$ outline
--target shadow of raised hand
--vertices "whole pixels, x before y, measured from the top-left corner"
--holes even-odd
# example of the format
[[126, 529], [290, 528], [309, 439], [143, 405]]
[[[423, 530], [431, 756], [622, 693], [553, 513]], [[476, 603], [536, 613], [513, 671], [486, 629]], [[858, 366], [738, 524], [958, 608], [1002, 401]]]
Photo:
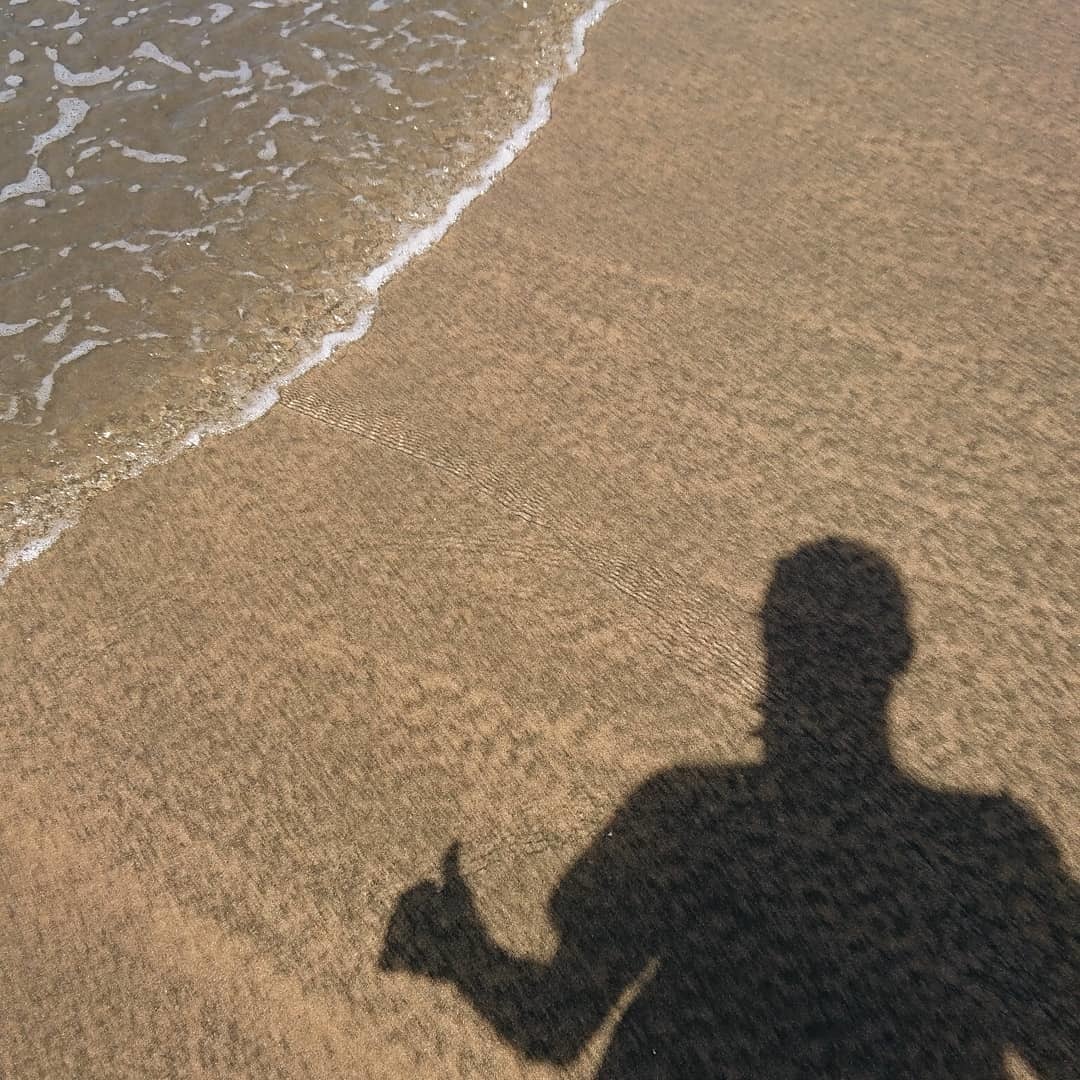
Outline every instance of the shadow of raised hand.
[[409, 889], [401, 896], [389, 922], [379, 963], [383, 970], [422, 974], [434, 979], [453, 979], [461, 967], [463, 956], [478, 932], [482, 933], [472, 894], [460, 871], [460, 843], [456, 841], [447, 848], [442, 860], [442, 883], [427, 879]]

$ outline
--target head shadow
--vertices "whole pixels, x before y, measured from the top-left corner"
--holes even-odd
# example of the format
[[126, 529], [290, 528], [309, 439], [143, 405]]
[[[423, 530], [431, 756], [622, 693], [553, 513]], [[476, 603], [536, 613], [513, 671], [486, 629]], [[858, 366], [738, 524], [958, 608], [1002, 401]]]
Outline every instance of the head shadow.
[[765, 661], [765, 681], [760, 706], [763, 718], [760, 730], [769, 763], [780, 765], [820, 758], [824, 746], [832, 746], [836, 755], [820, 764], [879, 768], [889, 761], [886, 708], [896, 680], [905, 672], [914, 653], [914, 640], [909, 625], [909, 603], [897, 571], [888, 560], [868, 546], [849, 540], [832, 537], [803, 546], [777, 561], [759, 613]]

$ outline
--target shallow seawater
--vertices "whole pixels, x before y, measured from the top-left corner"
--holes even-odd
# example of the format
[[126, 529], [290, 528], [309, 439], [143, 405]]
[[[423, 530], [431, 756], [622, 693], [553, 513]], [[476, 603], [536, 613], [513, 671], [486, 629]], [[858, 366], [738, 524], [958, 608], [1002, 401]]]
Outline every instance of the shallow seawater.
[[84, 500], [206, 432], [230, 427], [263, 389], [314, 353], [327, 334], [352, 325], [373, 299], [362, 280], [412, 234], [433, 221], [529, 114], [536, 90], [560, 72], [584, 0], [235, 0], [231, 3], [172, 0], [139, 6], [114, 0], [0, 0], [0, 571], [58, 523], [75, 517]]

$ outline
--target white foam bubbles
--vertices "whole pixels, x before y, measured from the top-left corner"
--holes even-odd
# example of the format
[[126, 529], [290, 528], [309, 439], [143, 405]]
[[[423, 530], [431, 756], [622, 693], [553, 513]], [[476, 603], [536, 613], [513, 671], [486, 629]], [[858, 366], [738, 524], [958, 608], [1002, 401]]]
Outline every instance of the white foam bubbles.
[[21, 323], [10, 323], [0, 322], [0, 337], [8, 337], [18, 335], [39, 324], [39, 320], [34, 317]]
[[131, 242], [124, 239], [120, 239], [104, 243], [96, 241], [89, 244], [90, 248], [98, 251], [121, 250], [133, 254], [138, 254], [144, 252], [149, 248], [150, 244], [140, 244]]
[[[42, 342], [48, 344], [58, 344], [63, 341], [67, 334], [73, 315], [69, 312], [42, 337]], [[70, 249], [62, 249], [60, 253], [61, 257], [65, 257], [70, 253]]]
[[361, 339], [369, 330], [374, 313], [374, 304], [361, 310], [350, 327], [324, 335], [318, 349], [302, 359], [294, 368], [272, 380], [269, 384], [250, 393], [240, 405], [236, 414], [231, 419], [195, 428], [183, 440], [183, 447], [197, 446], [207, 436], [226, 434], [246, 426], [263, 415], [279, 401], [281, 390], [301, 376], [327, 360], [334, 351], [341, 346]]
[[35, 559], [52, 546], [61, 534], [74, 523], [69, 518], [56, 521], [46, 534], [31, 541], [18, 550], [8, 555], [0, 566], [0, 585], [2, 585], [16, 568]]
[[57, 101], [58, 119], [52, 128], [34, 137], [29, 155], [36, 158], [46, 146], [69, 136], [88, 114], [90, 106], [79, 98], [64, 98]]
[[252, 69], [246, 60], [240, 60], [238, 66], [235, 70], [217, 69], [199, 73], [199, 79], [204, 82], [208, 82], [218, 79], [234, 79], [242, 83], [250, 81], [252, 77]]
[[142, 58], [151, 60], [164, 65], [183, 74], [192, 74], [192, 68], [186, 64], [164, 53], [155, 45], [151, 42], [146, 41], [141, 43], [131, 54], [132, 58]]
[[51, 191], [52, 187], [51, 179], [45, 170], [35, 165], [29, 170], [25, 179], [21, 181], [11, 183], [0, 189], [0, 203], [16, 197]]
[[91, 71], [81, 72], [74, 72], [70, 70], [61, 62], [55, 61], [53, 65], [54, 78], [62, 85], [73, 87], [89, 87], [112, 81], [122, 76], [125, 71], [124, 67], [111, 68], [104, 66]]
[[35, 406], [39, 412], [44, 410], [52, 395], [56, 374], [60, 368], [88, 354], [95, 349], [109, 343], [100, 339], [86, 339], [75, 346], [54, 363], [51, 369], [43, 378], [39, 384], [34, 396]]
[[122, 156], [134, 159], [147, 164], [182, 163], [187, 161], [186, 157], [178, 154], [149, 152], [141, 149], [111, 143], [110, 145], [119, 146]]

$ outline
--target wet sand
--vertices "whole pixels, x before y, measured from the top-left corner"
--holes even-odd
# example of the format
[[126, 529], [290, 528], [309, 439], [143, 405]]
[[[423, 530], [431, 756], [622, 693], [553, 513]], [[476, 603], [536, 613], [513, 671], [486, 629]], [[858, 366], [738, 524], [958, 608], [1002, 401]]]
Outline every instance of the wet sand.
[[[591, 34], [579, 74], [558, 87], [551, 123], [440, 244], [384, 288], [372, 331], [337, 359], [291, 386], [269, 415], [96, 499], [80, 523], [0, 590], [3, 793], [0, 1073], [15, 1076], [543, 1076], [553, 1071], [516, 1051], [449, 985], [379, 968], [387, 924], [404, 890], [435, 873], [454, 839], [481, 918], [505, 949], [543, 960], [557, 945], [547, 897], [628, 795], [659, 771], [693, 761], [734, 768], [762, 761], [760, 605], [777, 560], [798, 544], [840, 534], [877, 549], [897, 568], [908, 595], [915, 654], [891, 702], [889, 736], [896, 765], [921, 789], [1007, 795], [1028, 814], [1067, 890], [1080, 873], [1080, 802], [1076, 795], [1077, 401], [1078, 13], [1066, 3], [999, 9], [934, 2], [861, 10], [844, 3], [724, 7], [695, 0], [623, 0]], [[562, 1074], [594, 1076], [615, 1018], [611, 1016]], [[1075, 959], [1075, 921], [1053, 940]], [[1001, 814], [983, 816], [991, 840]]]

